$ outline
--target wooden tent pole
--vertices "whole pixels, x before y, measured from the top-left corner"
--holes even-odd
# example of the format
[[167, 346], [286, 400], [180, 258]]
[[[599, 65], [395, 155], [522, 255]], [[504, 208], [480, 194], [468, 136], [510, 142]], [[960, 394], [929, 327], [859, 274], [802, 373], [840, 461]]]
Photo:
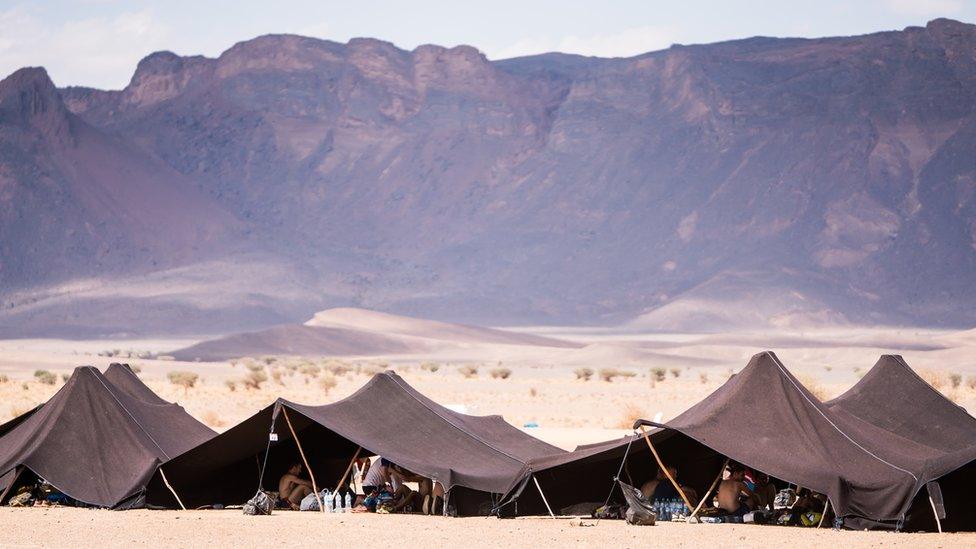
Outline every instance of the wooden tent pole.
[[937, 525], [938, 533], [942, 533], [941, 521], [938, 515], [938, 512], [934, 502], [930, 494], [929, 499], [934, 515]]
[[186, 508], [175, 490], [171, 485], [168, 480], [162, 468], [163, 467], [159, 467], [159, 471], [162, 479], [165, 485], [171, 492], [174, 496], [180, 506], [182, 510], [186, 511]]
[[313, 471], [308, 462], [304, 453], [299, 439], [293, 427], [288, 414], [287, 407], [282, 406], [282, 410], [291, 434], [295, 441], [301, 457], [309, 473], [312, 484], [313, 491], [320, 510], [320, 512], [326, 512], [318, 490]]
[[651, 442], [648, 433], [643, 425], [640, 426], [643, 436], [643, 437], [652, 453], [660, 468], [675, 488], [689, 509], [691, 509], [692, 505], [676, 481], [663, 463], [658, 453]]
[[533, 473], [532, 477], [536, 487], [537, 488], [551, 518], [556, 518], [545, 496], [537, 479]]
[[829, 497], [826, 497], [826, 500], [824, 509], [820, 520], [818, 523], [817, 528], [820, 528], [827, 514], [827, 512], [829, 508], [830, 502]]
[[342, 487], [344, 483], [359, 455], [362, 450], [362, 446], [359, 446], [353, 456], [343, 475], [339, 481], [335, 490], [336, 493]]
[[701, 500], [691, 513], [688, 518], [695, 517], [716, 487], [723, 476], [730, 459], [726, 457], [724, 462], [712, 484], [706, 492]]

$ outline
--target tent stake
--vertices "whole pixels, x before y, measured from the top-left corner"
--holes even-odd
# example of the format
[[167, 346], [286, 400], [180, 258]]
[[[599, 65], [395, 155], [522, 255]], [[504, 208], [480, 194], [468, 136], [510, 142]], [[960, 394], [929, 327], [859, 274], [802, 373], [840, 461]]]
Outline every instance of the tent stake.
[[713, 491], [716, 487], [723, 476], [730, 459], [726, 457], [724, 462], [712, 484], [706, 492], [701, 500], [691, 513], [689, 518], [696, 516]]
[[937, 526], [938, 533], [942, 533], [941, 521], [938, 515], [937, 509], [930, 494], [929, 499], [933, 511]]
[[688, 508], [692, 508], [691, 504], [684, 492], [680, 487], [669, 471], [663, 463], [658, 453], [651, 442], [648, 433], [643, 425], [640, 426], [643, 436], [643, 437], [652, 453], [660, 468], [675, 488]]
[[305, 466], [309, 473], [312, 484], [313, 491], [315, 495], [320, 511], [324, 513], [325, 509], [320, 495], [318, 491], [313, 471], [310, 466], [303, 451], [300, 441], [293, 427], [288, 414], [287, 407], [282, 406], [282, 410], [287, 424], [298, 449]]
[[336, 493], [342, 487], [344, 483], [359, 455], [363, 447], [359, 446], [353, 456], [343, 475], [339, 481], [335, 490]]
[[182, 502], [174, 488], [170, 484], [162, 468], [163, 467], [159, 467], [159, 471], [166, 487], [170, 490], [180, 506], [182, 510], [186, 511], [186, 508]]
[[830, 503], [829, 497], [827, 497], [826, 500], [824, 509], [820, 520], [818, 523], [817, 528], [820, 528], [826, 516]]
[[535, 485], [540, 494], [543, 501], [551, 518], [556, 518], [544, 494], [538, 481], [536, 476], [533, 473], [532, 477]]

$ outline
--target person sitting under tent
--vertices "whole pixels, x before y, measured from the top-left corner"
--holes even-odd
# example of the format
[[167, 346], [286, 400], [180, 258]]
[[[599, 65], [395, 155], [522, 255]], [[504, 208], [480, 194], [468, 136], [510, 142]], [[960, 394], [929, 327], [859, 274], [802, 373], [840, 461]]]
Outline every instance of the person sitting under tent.
[[[657, 500], [662, 501], [672, 499], [681, 500], [682, 496], [677, 491], [672, 483], [662, 469], [659, 468], [655, 478], [644, 483], [641, 488], [641, 492], [645, 498], [652, 502]], [[694, 504], [698, 499], [696, 491], [688, 486], [681, 485], [679, 481], [679, 486], [687, 499]], [[678, 481], [678, 468], [673, 466], [667, 466], [668, 471], [675, 480]]]
[[312, 492], [312, 486], [310, 482], [300, 477], [303, 468], [301, 463], [293, 463], [279, 481], [279, 501], [294, 510], [299, 510], [302, 499]]
[[376, 491], [391, 483], [389, 472], [390, 461], [378, 456], [368, 467], [365, 474], [362, 479], [362, 487], [365, 496], [369, 496]]
[[771, 481], [767, 474], [747, 469], [746, 474], [745, 482], [747, 486], [754, 494], [754, 509], [758, 510], [761, 509], [773, 510], [777, 491], [775, 486]]
[[729, 477], [721, 482], [718, 490], [717, 497], [719, 508], [734, 516], [742, 516], [751, 511], [755, 505], [754, 494], [745, 483], [745, 469], [740, 466], [730, 466], [729, 471]]

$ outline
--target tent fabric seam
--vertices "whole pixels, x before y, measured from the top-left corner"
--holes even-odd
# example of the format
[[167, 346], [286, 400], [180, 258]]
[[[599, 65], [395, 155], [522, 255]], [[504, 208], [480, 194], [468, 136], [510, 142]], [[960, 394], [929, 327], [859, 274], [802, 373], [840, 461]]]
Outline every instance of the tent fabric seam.
[[838, 426], [806, 395], [804, 391], [792, 378], [776, 356], [770, 353], [777, 367], [810, 405], [839, 433], [858, 448], [877, 460], [897, 470], [904, 472], [910, 476], [918, 483], [919, 479], [915, 474], [910, 471], [893, 464], [877, 455], [856, 441]]
[[99, 382], [140, 429], [153, 443], [160, 451], [166, 459], [170, 459], [169, 455], [159, 444], [155, 439], [136, 418], [113, 392], [108, 387], [100, 377], [95, 376]]

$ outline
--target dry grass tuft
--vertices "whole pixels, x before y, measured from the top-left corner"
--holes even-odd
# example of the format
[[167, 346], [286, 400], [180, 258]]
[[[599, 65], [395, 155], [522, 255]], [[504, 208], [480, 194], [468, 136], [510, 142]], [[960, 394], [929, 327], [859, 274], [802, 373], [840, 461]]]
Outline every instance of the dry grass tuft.
[[250, 389], [259, 390], [262, 383], [266, 382], [268, 378], [263, 369], [249, 371], [247, 375], [242, 379], [242, 383], [245, 388]]
[[699, 380], [701, 384], [707, 384], [709, 378], [708, 373], [702, 371], [699, 375]]
[[433, 362], [425, 362], [420, 365], [421, 370], [427, 371], [433, 373], [437, 372], [440, 368], [440, 364]]
[[237, 383], [233, 380], [225, 380], [224, 384], [228, 389], [231, 392], [235, 392], [237, 387]]
[[35, 379], [40, 383], [48, 385], [54, 385], [57, 380], [57, 376], [51, 372], [47, 370], [35, 370], [34, 375]]
[[512, 370], [505, 368], [494, 368], [489, 371], [490, 375], [492, 379], [507, 379], [512, 375]]
[[670, 372], [675, 379], [679, 378], [681, 374], [681, 369], [679, 368], [674, 368], [670, 369]]
[[201, 418], [203, 422], [207, 425], [211, 427], [218, 428], [225, 426], [226, 424], [218, 414], [212, 410], [207, 410], [202, 414]]
[[458, 372], [466, 379], [478, 378], [479, 367], [472, 365], [466, 365], [458, 368]]
[[659, 382], [665, 381], [666, 377], [666, 368], [656, 367], [651, 369], [651, 376], [654, 381]]
[[536, 388], [535, 387], [531, 387], [529, 391], [530, 396], [532, 397], [536, 397], [538, 394], [538, 392]]
[[319, 385], [323, 392], [323, 393], [327, 394], [333, 389], [337, 386], [338, 382], [336, 377], [330, 373], [325, 373], [319, 381]]
[[947, 384], [947, 377], [943, 372], [927, 369], [918, 370], [918, 375], [935, 389], [941, 391]]
[[645, 415], [643, 410], [638, 406], [632, 402], [628, 402], [622, 407], [621, 416], [618, 422], [615, 426], [617, 428], [624, 429], [628, 429], [632, 428], [635, 421], [642, 418]]
[[966, 379], [967, 386], [971, 389], [976, 390], [976, 376], [971, 376]]
[[594, 373], [594, 371], [590, 368], [579, 368], [574, 371], [577, 380], [588, 381], [590, 380]]
[[616, 377], [628, 378], [632, 378], [636, 376], [636, 373], [631, 371], [623, 370], [616, 368], [604, 368], [599, 370], [598, 374], [600, 379], [606, 382], [612, 382]]
[[189, 388], [193, 388], [200, 377], [197, 373], [185, 371], [168, 371], [167, 377], [171, 384], [182, 386], [186, 395]]
[[797, 378], [804, 387], [815, 397], [819, 400], [824, 401], [828, 399], [827, 391], [825, 389], [820, 383], [818, 379], [809, 375], [798, 375]]

